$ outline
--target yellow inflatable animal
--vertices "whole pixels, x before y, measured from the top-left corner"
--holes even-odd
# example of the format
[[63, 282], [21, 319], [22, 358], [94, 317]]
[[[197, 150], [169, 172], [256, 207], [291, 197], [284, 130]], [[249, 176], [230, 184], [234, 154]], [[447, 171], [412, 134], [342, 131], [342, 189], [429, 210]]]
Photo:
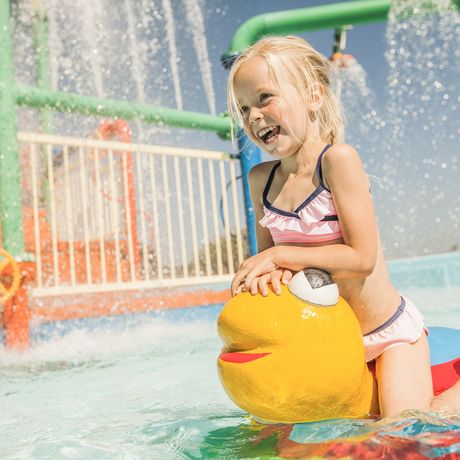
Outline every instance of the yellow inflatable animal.
[[333, 284], [326, 272], [312, 269], [295, 274], [288, 287], [284, 286], [280, 297], [271, 292], [267, 297], [245, 293], [238, 294], [227, 303], [221, 313], [218, 322], [218, 330], [224, 346], [218, 360], [219, 375], [226, 392], [236, 404], [260, 420], [270, 422], [293, 423], [339, 418], [362, 418], [378, 412], [377, 393], [374, 380], [365, 362], [361, 331], [355, 315], [348, 304], [338, 296], [337, 286]]

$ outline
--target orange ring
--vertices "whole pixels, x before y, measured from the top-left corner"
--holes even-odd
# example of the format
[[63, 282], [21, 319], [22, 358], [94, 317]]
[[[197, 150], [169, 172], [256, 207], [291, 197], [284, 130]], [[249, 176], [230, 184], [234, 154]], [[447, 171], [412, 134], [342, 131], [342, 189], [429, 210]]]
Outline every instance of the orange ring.
[[[20, 283], [20, 272], [18, 264], [11, 254], [4, 249], [0, 248], [0, 304], [4, 303], [14, 295], [19, 287]], [[5, 286], [2, 281], [2, 277], [6, 275], [12, 275], [12, 280], [9, 287]]]

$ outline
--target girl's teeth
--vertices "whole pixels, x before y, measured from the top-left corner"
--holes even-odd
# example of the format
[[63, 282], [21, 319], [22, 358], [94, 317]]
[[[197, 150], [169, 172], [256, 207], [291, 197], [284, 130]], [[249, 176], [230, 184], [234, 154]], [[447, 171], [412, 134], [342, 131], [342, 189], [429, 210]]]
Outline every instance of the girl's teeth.
[[261, 138], [268, 133], [274, 129], [274, 127], [268, 127], [270, 128], [265, 128], [262, 130], [258, 132], [258, 136]]
[[272, 127], [261, 130], [260, 135], [260, 139], [266, 144], [273, 143], [277, 138], [280, 131], [280, 127], [279, 126], [275, 126], [273, 127]]

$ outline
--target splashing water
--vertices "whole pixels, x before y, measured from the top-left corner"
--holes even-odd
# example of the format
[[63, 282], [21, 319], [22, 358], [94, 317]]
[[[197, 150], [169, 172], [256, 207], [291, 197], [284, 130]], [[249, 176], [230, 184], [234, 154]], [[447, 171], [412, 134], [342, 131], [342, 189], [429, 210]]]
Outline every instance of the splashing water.
[[[184, 8], [177, 8], [172, 0], [142, 0], [138, 2], [121, 1], [116, 8], [109, 0], [80, 2], [44, 0], [44, 8], [48, 22], [49, 58], [51, 89], [118, 100], [133, 101], [163, 107], [168, 107], [203, 112], [202, 101], [207, 99], [210, 112], [216, 114], [216, 104], [208, 52], [202, 7], [201, 3], [182, 1]], [[20, 82], [35, 85], [34, 15], [29, 1], [19, 0], [12, 4], [14, 50], [16, 73]], [[179, 144], [187, 135], [182, 130], [161, 126], [145, 125], [140, 122], [132, 124], [134, 142]], [[75, 136], [87, 136], [93, 132], [99, 121], [98, 117], [90, 117], [73, 114], [53, 113], [53, 132]], [[22, 130], [31, 131], [38, 124], [36, 112], [21, 108], [19, 122]], [[197, 71], [193, 78], [202, 84], [189, 89], [182, 83], [185, 74], [190, 81], [188, 66], [196, 64], [182, 58], [185, 54], [189, 57], [195, 55]], [[191, 35], [191, 41], [184, 40], [186, 29]]]
[[209, 57], [202, 10], [201, 1], [195, 0], [183, 0], [188, 21], [191, 30], [197, 56], [198, 63], [201, 70], [202, 79], [206, 94], [209, 109], [211, 114], [216, 114], [215, 97], [212, 75], [212, 71]]
[[457, 150], [460, 139], [459, 118], [460, 69], [458, 65], [460, 40], [459, 13], [452, 3], [444, 0], [429, 1], [437, 10], [432, 11], [423, 0], [393, 1], [386, 33], [387, 44], [386, 59], [388, 66], [387, 87], [383, 105], [371, 92], [365, 81], [365, 72], [355, 64], [345, 71], [343, 99], [348, 116], [347, 139], [359, 149], [369, 175], [378, 178], [373, 184], [373, 194], [387, 256], [398, 257], [451, 251], [458, 247], [460, 222], [460, 182], [458, 178], [458, 157]]
[[[99, 2], [91, 2], [87, 5], [88, 13], [83, 16], [83, 38], [84, 48], [82, 48], [85, 57], [89, 62], [89, 66], [92, 71], [92, 78], [95, 88], [95, 93], [98, 97], [103, 98], [105, 97], [104, 89], [103, 74], [101, 66], [101, 62], [98, 56], [98, 47], [95, 47], [92, 41], [96, 33], [97, 38], [97, 43], [101, 43], [100, 30], [98, 32], [98, 25], [102, 18], [102, 13]], [[59, 55], [56, 55], [55, 60], [59, 59]], [[53, 8], [57, 8], [55, 4]], [[55, 35], [59, 35], [56, 32]]]
[[[435, 251], [441, 240], [448, 239], [450, 234], [458, 232], [460, 214], [454, 215], [451, 211], [460, 205], [459, 195], [457, 155], [452, 150], [452, 146], [457, 145], [460, 138], [458, 128], [458, 102], [460, 71], [458, 66], [459, 22], [458, 12], [450, 7], [448, 2], [441, 0], [436, 2], [437, 14], [430, 14], [424, 7], [424, 2], [395, 2], [390, 13], [390, 22], [387, 31], [388, 50], [386, 56], [389, 68], [388, 83], [388, 128], [391, 133], [391, 150], [385, 151], [383, 168], [386, 174], [387, 192], [392, 192], [389, 212], [394, 221], [386, 240], [393, 241], [400, 252], [413, 238], [419, 241], [420, 253]], [[413, 15], [401, 21], [394, 19], [405, 15], [409, 10]], [[426, 232], [426, 227], [434, 230]]]
[[[456, 151], [459, 139], [458, 115], [459, 73], [459, 14], [448, 0], [431, 1], [439, 10], [434, 14], [426, 9], [424, 0], [401, 1], [393, 2], [387, 34], [388, 87], [384, 96], [385, 104], [380, 104], [366, 84], [364, 69], [356, 65], [347, 70], [343, 95], [349, 118], [347, 140], [358, 147], [370, 176], [378, 178], [372, 186], [387, 256], [398, 257], [449, 251], [459, 246], [460, 210], [460, 183], [457, 179], [459, 166]], [[202, 3], [182, 0], [183, 10], [172, 12], [172, 0], [129, 2], [121, 2], [125, 7], [115, 9], [105, 0], [98, 2], [78, 2], [46, 0], [46, 9], [49, 21], [50, 55], [53, 88], [83, 94], [103, 95], [111, 98], [145, 102], [160, 106], [193, 109], [186, 104], [201, 97], [187, 93], [181, 78], [186, 60], [182, 45], [177, 39], [187, 29], [195, 46], [203, 93], [212, 112], [215, 106], [209, 60], [203, 22]], [[21, 82], [32, 84], [35, 77], [32, 20], [29, 2], [20, 0], [13, 3], [16, 72]], [[189, 145], [190, 138], [185, 131], [158, 126], [142, 128], [138, 123], [132, 136], [135, 142], [141, 135], [146, 143], [172, 143]], [[94, 117], [54, 114], [56, 133], [86, 136], [93, 131], [99, 120]], [[33, 111], [21, 109], [21, 128], [30, 131], [38, 124]], [[164, 37], [170, 37], [166, 47]]]
[[173, 12], [170, 0], [163, 0], [163, 7], [166, 20], [167, 24], [167, 38], [170, 54], [170, 59], [169, 59], [171, 70], [172, 78], [174, 85], [175, 91], [176, 105], [178, 109], [183, 110], [183, 104], [181, 91], [179, 74], [177, 64], [178, 63], [177, 48], [175, 38], [175, 29], [173, 16]]
[[[385, 122], [379, 108], [379, 104], [375, 94], [372, 89], [368, 84], [366, 71], [362, 65], [354, 59], [349, 66], [341, 70], [340, 80], [342, 84], [341, 97], [342, 103], [346, 109], [345, 114], [347, 128], [346, 131], [347, 136], [354, 144], [359, 151], [362, 147], [361, 143], [364, 139], [368, 140], [370, 133], [374, 133], [385, 126]], [[366, 158], [367, 161], [372, 160], [372, 158]]]

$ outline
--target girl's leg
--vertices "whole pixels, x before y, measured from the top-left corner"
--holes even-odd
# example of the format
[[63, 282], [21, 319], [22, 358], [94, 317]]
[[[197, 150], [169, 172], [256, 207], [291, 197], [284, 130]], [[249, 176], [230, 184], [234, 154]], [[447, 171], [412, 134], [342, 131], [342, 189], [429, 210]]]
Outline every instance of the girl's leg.
[[398, 345], [387, 350], [378, 357], [376, 364], [376, 370], [378, 382], [380, 409], [382, 417], [394, 415], [404, 410], [412, 409], [429, 410], [433, 394], [428, 341], [424, 333], [421, 338], [413, 344]]

